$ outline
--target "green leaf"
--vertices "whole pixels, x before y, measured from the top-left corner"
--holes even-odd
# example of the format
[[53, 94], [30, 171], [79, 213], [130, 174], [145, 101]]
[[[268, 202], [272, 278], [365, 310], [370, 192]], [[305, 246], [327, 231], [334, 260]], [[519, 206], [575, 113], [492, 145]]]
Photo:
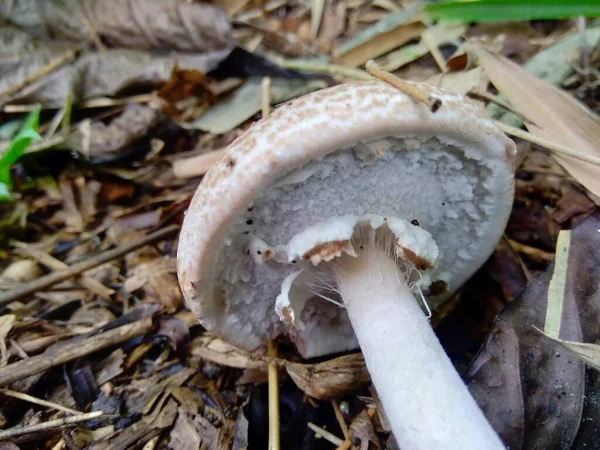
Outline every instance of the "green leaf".
[[423, 10], [432, 18], [438, 20], [447, 20], [469, 22], [490, 22], [565, 19], [579, 16], [592, 17], [600, 17], [600, 1], [596, 0], [456, 0], [429, 4]]
[[0, 158], [0, 200], [10, 200], [10, 189], [12, 185], [10, 170], [12, 166], [26, 151], [33, 140], [40, 140], [41, 138], [37, 131], [39, 124], [40, 108], [38, 105], [27, 117], [20, 131], [12, 140]]

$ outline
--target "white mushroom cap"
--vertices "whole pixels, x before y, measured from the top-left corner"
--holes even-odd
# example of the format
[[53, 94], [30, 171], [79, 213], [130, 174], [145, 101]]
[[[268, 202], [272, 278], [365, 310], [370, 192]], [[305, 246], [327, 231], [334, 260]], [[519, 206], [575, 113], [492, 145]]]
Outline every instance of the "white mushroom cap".
[[[178, 251], [178, 276], [187, 304], [206, 328], [239, 346], [252, 351], [279, 334], [289, 333], [305, 358], [359, 347], [344, 310], [315, 296], [306, 300], [298, 320], [302, 329], [283, 325], [273, 307], [287, 277], [285, 288], [289, 290], [300, 262], [289, 259], [294, 250], [294, 236], [317, 224], [345, 216], [362, 217], [370, 215], [416, 221], [432, 235], [439, 250], [438, 264], [429, 274], [432, 281], [447, 288], [440, 293], [431, 292], [427, 299], [434, 308], [451, 295], [490, 256], [505, 227], [512, 204], [514, 143], [505, 136], [478, 106], [463, 97], [427, 85], [415, 84], [418, 88], [442, 101], [442, 107], [434, 113], [393, 87], [377, 80], [337, 86], [309, 94], [275, 110], [269, 117], [255, 124], [234, 142], [203, 179], [192, 200], [182, 228]], [[264, 250], [270, 252], [268, 257], [258, 258], [252, 253]]]

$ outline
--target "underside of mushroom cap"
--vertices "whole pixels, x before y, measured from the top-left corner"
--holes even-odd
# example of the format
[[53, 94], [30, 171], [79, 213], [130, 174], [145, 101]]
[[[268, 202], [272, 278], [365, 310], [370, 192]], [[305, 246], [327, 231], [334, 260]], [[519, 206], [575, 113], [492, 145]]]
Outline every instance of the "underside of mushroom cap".
[[[376, 216], [417, 223], [432, 236], [439, 248], [438, 264], [429, 275], [433, 282], [428, 300], [434, 307], [446, 299], [489, 257], [506, 224], [512, 202], [514, 145], [477, 106], [462, 97], [423, 84], [416, 87], [442, 100], [442, 108], [435, 113], [388, 85], [374, 80], [338, 86], [307, 95], [275, 110], [271, 116], [257, 123], [235, 141], [205, 177], [195, 194], [183, 224], [178, 251], [178, 275], [188, 305], [206, 328], [241, 347], [254, 351], [269, 339], [288, 332], [304, 357], [354, 349], [358, 345], [344, 310], [322, 298], [317, 291], [306, 302], [300, 315], [303, 330], [282, 323], [273, 308], [286, 280], [299, 270], [301, 252], [295, 251], [293, 238], [312, 226], [337, 218]], [[352, 251], [341, 241], [316, 258], [321, 259]], [[325, 236], [333, 227], [324, 227], [323, 242], [336, 241]]]

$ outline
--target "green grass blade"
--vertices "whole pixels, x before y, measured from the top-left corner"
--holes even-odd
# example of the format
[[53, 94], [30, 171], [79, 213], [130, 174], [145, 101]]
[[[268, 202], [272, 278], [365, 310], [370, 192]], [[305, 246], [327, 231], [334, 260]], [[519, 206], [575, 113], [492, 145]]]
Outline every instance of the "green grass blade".
[[565, 19], [579, 16], [592, 17], [600, 17], [600, 0], [594, 0], [470, 0], [457, 0], [429, 4], [423, 9], [432, 19], [468, 22], [488, 22], [542, 20]]
[[10, 190], [12, 183], [10, 171], [12, 166], [25, 152], [31, 144], [33, 140], [37, 140], [41, 139], [37, 131], [39, 125], [40, 107], [38, 106], [28, 115], [20, 131], [12, 140], [0, 158], [0, 201], [8, 201], [11, 199]]

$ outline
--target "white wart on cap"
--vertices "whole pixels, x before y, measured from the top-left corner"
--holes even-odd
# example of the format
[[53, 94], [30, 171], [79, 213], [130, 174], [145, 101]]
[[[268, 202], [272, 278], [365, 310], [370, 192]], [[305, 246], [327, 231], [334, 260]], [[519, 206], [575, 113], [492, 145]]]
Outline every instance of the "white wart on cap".
[[[288, 333], [305, 358], [359, 347], [344, 309], [332, 303], [336, 294], [313, 282], [314, 275], [331, 282], [326, 271], [335, 269], [335, 259], [346, 255], [350, 258], [356, 244], [370, 236], [388, 246], [393, 242], [397, 256], [418, 266], [417, 257], [431, 264], [421, 267], [422, 289], [430, 284], [428, 301], [434, 308], [450, 296], [490, 255], [505, 226], [512, 203], [514, 145], [478, 107], [465, 98], [425, 85], [415, 85], [443, 102], [436, 114], [384, 82], [371, 81], [337, 86], [309, 94], [279, 108], [240, 136], [206, 175], [195, 194], [183, 224], [178, 251], [178, 274], [186, 302], [206, 328], [244, 349], [254, 350], [278, 335]], [[376, 232], [364, 234], [365, 224]]]

